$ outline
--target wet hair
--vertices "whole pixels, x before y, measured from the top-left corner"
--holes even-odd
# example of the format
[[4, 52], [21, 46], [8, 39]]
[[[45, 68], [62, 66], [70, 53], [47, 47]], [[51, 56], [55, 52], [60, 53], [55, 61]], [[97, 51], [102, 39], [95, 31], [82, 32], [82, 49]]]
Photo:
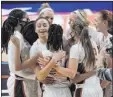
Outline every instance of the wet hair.
[[49, 29], [48, 34], [49, 32], [47, 44], [47, 48], [50, 50], [58, 51], [59, 49], [63, 49], [63, 41], [62, 37], [63, 33], [63, 30], [61, 26], [56, 24], [52, 24]]
[[[85, 16], [84, 11], [80, 10], [78, 10], [79, 14], [80, 15], [75, 14], [79, 17], [77, 17], [75, 22], [73, 26], [73, 29], [76, 35], [76, 36], [80, 37], [80, 40], [84, 49], [85, 55], [83, 62], [85, 64], [85, 68], [86, 68], [90, 69], [94, 67], [95, 63], [95, 57], [92, 44], [90, 38], [88, 30], [88, 27], [89, 23], [87, 19], [86, 18], [86, 14]], [[81, 17], [78, 16], [81, 15]], [[83, 19], [81, 19], [82, 16]]]
[[112, 34], [113, 36], [113, 22], [112, 18], [113, 20], [113, 15], [110, 11], [106, 10], [102, 10], [98, 12], [101, 14], [102, 20], [106, 20], [108, 23], [108, 33]]
[[9, 39], [10, 41], [10, 36], [14, 34], [15, 26], [16, 28], [18, 24], [21, 23], [23, 18], [26, 14], [27, 13], [19, 9], [15, 9], [13, 10], [9, 13], [9, 14], [7, 19], [5, 20], [1, 29], [1, 40], [2, 50], [7, 53], [8, 45]]
[[29, 21], [31, 22], [27, 23], [21, 31], [22, 34], [25, 40], [31, 45], [38, 39], [38, 35], [35, 33], [35, 29], [34, 25], [35, 21]]

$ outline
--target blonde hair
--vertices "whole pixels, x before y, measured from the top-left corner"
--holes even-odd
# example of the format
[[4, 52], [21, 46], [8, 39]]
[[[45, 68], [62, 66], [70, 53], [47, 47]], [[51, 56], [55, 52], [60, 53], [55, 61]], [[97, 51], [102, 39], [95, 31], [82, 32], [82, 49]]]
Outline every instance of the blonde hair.
[[51, 8], [49, 4], [47, 3], [43, 3], [39, 9], [39, 14], [43, 9], [47, 8]]
[[52, 8], [50, 7], [48, 3], [43, 3], [39, 9], [39, 17], [43, 17], [42, 16], [45, 11], [50, 11], [54, 12]]

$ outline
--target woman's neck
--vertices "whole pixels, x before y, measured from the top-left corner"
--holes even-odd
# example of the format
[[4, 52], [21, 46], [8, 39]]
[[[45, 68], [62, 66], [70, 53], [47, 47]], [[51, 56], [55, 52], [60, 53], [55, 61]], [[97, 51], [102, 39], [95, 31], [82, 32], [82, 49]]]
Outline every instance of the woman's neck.
[[45, 38], [40, 38], [39, 36], [39, 39], [42, 44], [46, 44], [47, 43], [47, 39]]
[[103, 31], [104, 36], [107, 37], [108, 36], [108, 32], [107, 31]]
[[76, 36], [75, 43], [76, 44], [80, 42], [80, 38], [77, 38]]

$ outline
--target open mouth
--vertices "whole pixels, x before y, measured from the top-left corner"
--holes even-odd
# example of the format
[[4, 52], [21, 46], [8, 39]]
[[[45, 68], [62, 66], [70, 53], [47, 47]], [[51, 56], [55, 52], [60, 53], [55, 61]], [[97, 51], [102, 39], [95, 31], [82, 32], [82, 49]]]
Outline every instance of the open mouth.
[[39, 31], [39, 33], [45, 33], [47, 31]]

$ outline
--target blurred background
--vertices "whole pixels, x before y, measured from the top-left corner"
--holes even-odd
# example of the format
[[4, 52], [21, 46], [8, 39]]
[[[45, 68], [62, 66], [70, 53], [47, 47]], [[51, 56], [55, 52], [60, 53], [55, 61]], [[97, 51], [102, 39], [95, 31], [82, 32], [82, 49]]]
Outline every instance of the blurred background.
[[[69, 27], [68, 22], [68, 17], [69, 13], [75, 10], [80, 9], [87, 9], [85, 10], [89, 9], [93, 11], [93, 13], [97, 12], [101, 10], [106, 10], [104, 9], [108, 10], [113, 11], [112, 8], [112, 1], [107, 2], [107, 1], [96, 2], [92, 1], [78, 1], [80, 2], [76, 1], [70, 1], [72, 2], [66, 1], [58, 2], [50, 1], [52, 2], [48, 2], [55, 12], [54, 23], [56, 23], [62, 25], [62, 26], [64, 30], [64, 34], [65, 32], [68, 28]], [[38, 16], [38, 10], [42, 3], [45, 3], [42, 1], [31, 1], [33, 2], [29, 1], [2, 1], [1, 4], [1, 13], [2, 19], [1, 17], [2, 24], [7, 17], [11, 10], [14, 10], [12, 9], [16, 8], [26, 11], [29, 16], [30, 20], [35, 20]], [[4, 53], [2, 53], [1, 72], [2, 76], [1, 82], [2, 96], [3, 97], [9, 97], [8, 94], [7, 88], [6, 84], [8, 76], [9, 76], [9, 72], [7, 60], [7, 55]], [[93, 22], [94, 17], [93, 17], [92, 13], [88, 12], [89, 16], [89, 19]]]

